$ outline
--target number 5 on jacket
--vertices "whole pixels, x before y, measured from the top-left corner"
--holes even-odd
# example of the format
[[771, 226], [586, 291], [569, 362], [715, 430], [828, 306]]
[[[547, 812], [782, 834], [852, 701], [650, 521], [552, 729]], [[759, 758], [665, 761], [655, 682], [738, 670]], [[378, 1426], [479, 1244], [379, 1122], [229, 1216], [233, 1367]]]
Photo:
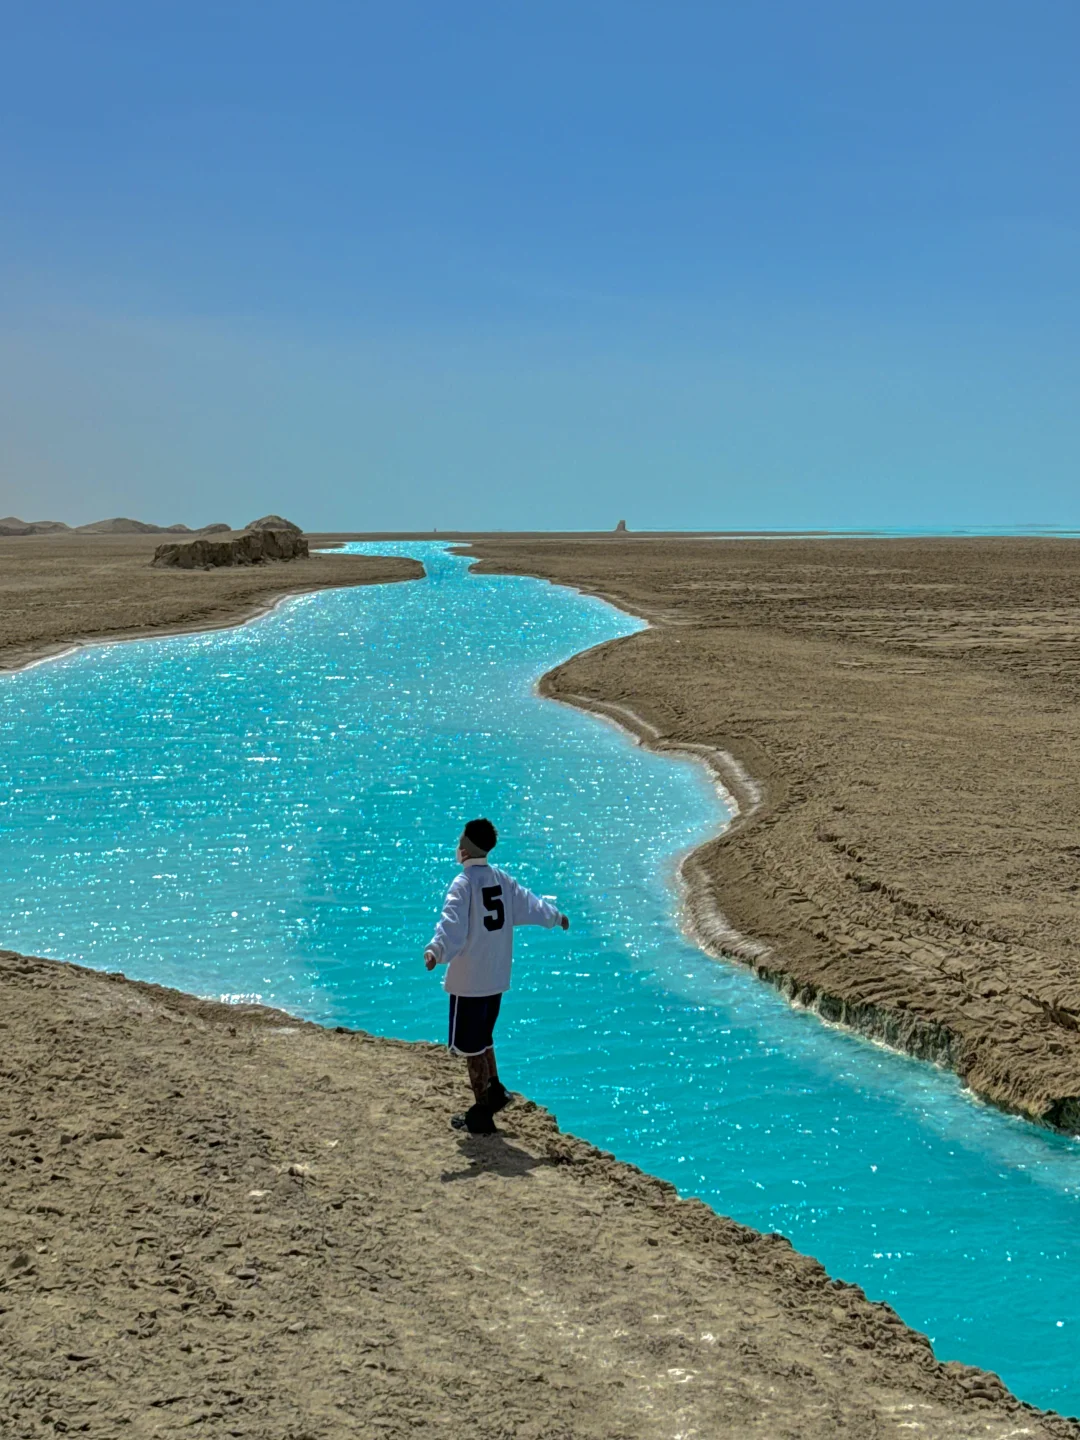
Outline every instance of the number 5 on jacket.
[[490, 912], [483, 917], [483, 924], [488, 931], [497, 931], [502, 929], [505, 923], [505, 911], [502, 899], [502, 885], [482, 887], [482, 894], [485, 910]]

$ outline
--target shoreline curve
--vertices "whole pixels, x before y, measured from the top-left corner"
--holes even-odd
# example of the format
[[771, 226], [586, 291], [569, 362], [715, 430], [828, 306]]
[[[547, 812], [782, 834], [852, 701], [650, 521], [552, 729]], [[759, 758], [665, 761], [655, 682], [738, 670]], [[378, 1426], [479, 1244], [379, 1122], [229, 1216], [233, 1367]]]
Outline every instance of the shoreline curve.
[[[740, 757], [717, 745], [665, 739], [661, 731], [625, 703], [558, 689], [558, 674], [570, 664], [624, 642], [624, 636], [581, 651], [550, 669], [537, 681], [537, 693], [618, 724], [639, 744], [658, 753], [682, 753], [705, 763], [726, 804], [733, 800], [737, 808], [730, 823], [694, 846], [678, 863], [677, 874], [683, 890], [683, 929], [695, 945], [714, 960], [741, 964], [779, 992], [796, 1008], [805, 1010], [864, 1039], [955, 1074], [973, 1099], [1041, 1129], [1073, 1138], [1080, 1136], [1080, 1095], [1059, 1097], [1042, 1110], [975, 1081], [964, 1063], [965, 1041], [942, 1021], [840, 995], [801, 977], [773, 946], [736, 928], [727, 918], [704, 857], [710, 847], [729, 844], [769, 811], [767, 785], [753, 777]], [[557, 579], [534, 570], [502, 568], [497, 553], [482, 553], [476, 545], [455, 544], [456, 552], [471, 555], [480, 574], [523, 574], [597, 598], [659, 632], [666, 628], [664, 618], [639, 609], [624, 597], [577, 580]]]
[[[964, 1079], [952, 1062], [955, 1037], [948, 1031], [910, 1017], [909, 1028], [898, 1028], [897, 1016], [876, 1006], [855, 1004], [799, 981], [787, 968], [768, 963], [775, 955], [770, 946], [736, 929], [725, 917], [715, 894], [715, 887], [699, 857], [699, 852], [751, 823], [764, 798], [762, 789], [736, 757], [719, 747], [663, 741], [657, 730], [628, 706], [569, 694], [547, 694], [543, 698], [569, 705], [620, 726], [639, 744], [657, 753], [686, 755], [705, 764], [723, 803], [733, 809], [730, 822], [686, 852], [678, 861], [676, 874], [680, 885], [680, 926], [693, 944], [713, 960], [740, 963], [762, 981], [780, 992], [794, 1008], [810, 1011], [826, 1023], [836, 1025], [861, 1038], [884, 1045], [896, 1053], [944, 1068]], [[1057, 1133], [1074, 1134], [1074, 1130], [1044, 1122], [983, 1095], [964, 1081], [966, 1090], [981, 1103]], [[739, 794], [753, 795], [748, 809], [739, 804]]]
[[[263, 617], [294, 596], [365, 585], [403, 583], [424, 576], [422, 563], [398, 556], [323, 557], [318, 553], [303, 561], [205, 571], [152, 571], [146, 536], [82, 539], [0, 541], [0, 562], [5, 562], [0, 591], [0, 675], [15, 673], [95, 646], [232, 629]], [[361, 564], [343, 564], [346, 558]]]

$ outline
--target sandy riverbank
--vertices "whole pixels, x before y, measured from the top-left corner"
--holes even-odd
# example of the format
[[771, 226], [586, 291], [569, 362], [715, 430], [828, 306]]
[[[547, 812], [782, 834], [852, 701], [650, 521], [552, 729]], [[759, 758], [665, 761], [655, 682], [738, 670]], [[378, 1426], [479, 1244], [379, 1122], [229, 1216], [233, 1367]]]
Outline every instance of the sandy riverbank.
[[418, 563], [401, 558], [314, 554], [306, 560], [260, 566], [191, 571], [151, 569], [150, 562], [161, 535], [81, 536], [66, 534], [57, 536], [0, 538], [0, 669], [11, 669], [87, 641], [174, 633], [233, 625], [264, 611], [284, 595], [355, 584], [376, 583], [416, 578], [424, 572]]
[[0, 1432], [18, 1438], [81, 1432], [92, 1437], [200, 1435], [321, 1440], [342, 1435], [534, 1440], [690, 1439], [832, 1440], [836, 1437], [1078, 1437], [1080, 1425], [1020, 1407], [991, 1376], [937, 1364], [924, 1340], [778, 1239], [755, 1234], [560, 1132], [544, 1112], [522, 1105], [505, 1114], [500, 1138], [458, 1138], [445, 1119], [464, 1094], [460, 1066], [438, 1049], [321, 1030], [275, 1011], [219, 1005], [65, 965], [0, 953], [4, 1084], [0, 1091], [0, 1277]]
[[486, 569], [535, 574], [597, 593], [650, 620], [655, 628], [574, 659], [545, 679], [545, 693], [579, 703], [636, 712], [660, 743], [711, 746], [734, 757], [761, 786], [760, 804], [731, 776], [747, 814], [727, 835], [700, 850], [689, 864], [699, 928], [804, 1002], [917, 1054], [944, 1061], [993, 1102], [1072, 1131], [1080, 1121], [1080, 542], [1048, 539], [878, 540], [684, 540], [644, 537], [485, 538], [474, 546]]
[[[931, 1437], [1080, 1436], [1080, 1425], [1019, 1406], [993, 1377], [936, 1362], [922, 1338], [781, 1241], [745, 1229], [559, 1132], [549, 1117], [527, 1105], [507, 1112], [499, 1139], [457, 1138], [445, 1117], [466, 1099], [460, 1067], [435, 1049], [324, 1031], [261, 1008], [234, 1009], [64, 965], [0, 952], [4, 1087], [0, 1087], [0, 1354], [0, 1431], [20, 1438], [78, 1431], [93, 1436], [245, 1435], [275, 1440], [362, 1434], [572, 1440], [660, 1437]], [[121, 635], [228, 622], [291, 587], [290, 567], [208, 576], [149, 571], [147, 542], [94, 542], [12, 541], [20, 577], [0, 551], [0, 581], [25, 618], [5, 612], [0, 665], [108, 631], [111, 614]], [[402, 562], [335, 556], [362, 581]], [[353, 582], [338, 568], [296, 576], [296, 589]]]

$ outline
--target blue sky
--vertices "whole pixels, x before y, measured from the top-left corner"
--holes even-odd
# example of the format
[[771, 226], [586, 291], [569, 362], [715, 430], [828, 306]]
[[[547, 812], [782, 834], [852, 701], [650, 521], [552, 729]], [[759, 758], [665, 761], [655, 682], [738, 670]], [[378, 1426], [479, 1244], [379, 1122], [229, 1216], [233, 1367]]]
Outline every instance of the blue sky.
[[485, 528], [812, 527], [1080, 524], [1077, 177], [1079, 8], [1074, 0], [761, 3], [362, 3], [202, 2], [0, 3], [0, 511], [79, 522], [119, 513], [195, 525], [280, 510], [311, 528]]

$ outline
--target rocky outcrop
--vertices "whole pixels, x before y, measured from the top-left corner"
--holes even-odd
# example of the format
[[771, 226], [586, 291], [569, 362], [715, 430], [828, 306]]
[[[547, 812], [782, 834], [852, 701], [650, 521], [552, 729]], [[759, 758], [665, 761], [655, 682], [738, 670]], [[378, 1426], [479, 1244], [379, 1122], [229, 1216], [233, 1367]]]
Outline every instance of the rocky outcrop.
[[232, 527], [227, 524], [218, 522], [198, 528], [197, 534], [204, 535], [226, 533], [231, 533]]
[[621, 534], [622, 533], [626, 533], [627, 527], [625, 519], [620, 519], [615, 528], [615, 533]]
[[158, 546], [151, 564], [157, 567], [200, 569], [261, 564], [269, 561], [308, 558], [308, 541], [299, 533], [292, 530], [263, 529], [259, 531], [246, 531], [226, 539], [198, 538], [192, 541], [167, 543]]
[[278, 515], [270, 514], [248, 524], [245, 528], [248, 532], [256, 532], [268, 530], [279, 531], [290, 531], [299, 534], [303, 533], [300, 527]]

